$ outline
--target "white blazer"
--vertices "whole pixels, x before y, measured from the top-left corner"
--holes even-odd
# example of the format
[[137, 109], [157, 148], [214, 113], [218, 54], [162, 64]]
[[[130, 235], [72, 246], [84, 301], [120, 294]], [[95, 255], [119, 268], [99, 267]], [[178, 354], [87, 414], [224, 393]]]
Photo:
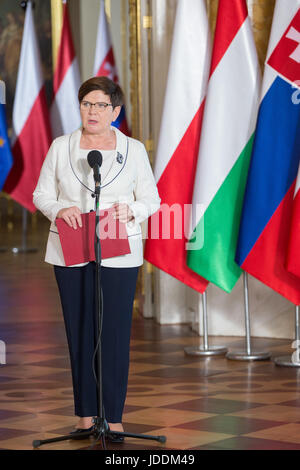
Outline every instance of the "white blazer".
[[[92, 196], [95, 187], [93, 173], [86, 159], [81, 157], [80, 150], [80, 141], [82, 130], [78, 129], [71, 134], [56, 138], [52, 143], [43, 164], [37, 185], [33, 194], [33, 201], [35, 205], [51, 222], [46, 251], [45, 262], [60, 266], [65, 266], [61, 245], [55, 221], [58, 212], [63, 208], [77, 206], [84, 213], [95, 210], [95, 200]], [[143, 254], [142, 233], [140, 224], [160, 208], [160, 200], [154, 178], [145, 148], [141, 142], [126, 136], [114, 127], [110, 127], [116, 132], [116, 156], [110, 171], [101, 187], [100, 200], [100, 209], [106, 209], [110, 207], [116, 202], [126, 202], [133, 212], [135, 220], [126, 224], [131, 253], [125, 255], [102, 260], [102, 266], [113, 267], [129, 267], [140, 266], [143, 262]], [[74, 266], [82, 266], [86, 263]]]

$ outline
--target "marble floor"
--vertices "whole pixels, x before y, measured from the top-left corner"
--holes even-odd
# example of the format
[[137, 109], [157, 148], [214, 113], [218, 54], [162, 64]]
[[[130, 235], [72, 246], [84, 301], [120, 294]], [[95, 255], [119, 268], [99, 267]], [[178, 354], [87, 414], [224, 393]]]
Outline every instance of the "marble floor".
[[[124, 415], [124, 428], [128, 432], [167, 436], [165, 445], [155, 441], [126, 438], [123, 444], [106, 444], [109, 449], [131, 450], [144, 449], [210, 450], [225, 449], [300, 449], [300, 368], [277, 367], [272, 360], [253, 362], [230, 361], [224, 357], [204, 358], [185, 355], [184, 346], [199, 346], [199, 339], [188, 325], [169, 325], [161, 326], [151, 319], [144, 319], [135, 312], [132, 331], [130, 372], [127, 398]], [[0, 449], [32, 449], [32, 440], [57, 437], [71, 432], [77, 420], [74, 416], [71, 378], [65, 333], [57, 291], [52, 269], [42, 261], [45, 242], [44, 229], [36, 228], [27, 243], [38, 248], [37, 253], [13, 255], [9, 250], [0, 254], [0, 340], [6, 344], [6, 363], [0, 365]], [[254, 338], [252, 347], [270, 351], [274, 357], [292, 353], [290, 340]], [[40, 450], [63, 449], [89, 449], [93, 441], [89, 440], [75, 441], [70, 440], [41, 446]], [[236, 337], [210, 337], [210, 344], [225, 345], [231, 350], [245, 348], [244, 339]], [[18, 243], [19, 235], [16, 231], [14, 236], [1, 236], [1, 243], [9, 246]], [[93, 449], [101, 449], [100, 442]]]

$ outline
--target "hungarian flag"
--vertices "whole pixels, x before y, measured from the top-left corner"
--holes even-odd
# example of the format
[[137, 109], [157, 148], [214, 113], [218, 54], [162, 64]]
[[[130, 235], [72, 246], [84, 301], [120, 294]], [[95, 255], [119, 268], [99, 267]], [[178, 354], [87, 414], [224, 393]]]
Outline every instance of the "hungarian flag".
[[36, 209], [32, 201], [32, 195], [37, 183], [41, 167], [51, 142], [51, 133], [40, 59], [32, 11], [32, 3], [28, 0], [26, 10], [16, 88], [13, 110], [13, 120], [14, 142], [12, 148], [14, 162], [3, 189], [15, 200], [33, 213]]
[[199, 145], [203, 111], [208, 79], [211, 55], [211, 47], [205, 0], [178, 0], [165, 98], [154, 172], [161, 201], [161, 209], [148, 220], [148, 237], [145, 248], [145, 259], [154, 265], [201, 293], [207, 288], [207, 281], [189, 269], [186, 264], [186, 244], [188, 240], [190, 212]]
[[249, 164], [258, 109], [260, 85], [260, 73], [256, 50], [245, 0], [220, 0], [218, 12], [210, 75], [205, 108], [193, 198], [193, 210], [203, 203], [203, 213], [198, 217], [193, 213], [193, 236], [197, 239], [202, 233], [203, 241], [202, 246], [188, 250], [187, 262], [189, 267], [227, 292], [231, 292], [242, 271], [235, 261], [235, 257], [241, 211]]
[[53, 137], [57, 137], [61, 135], [70, 133], [80, 127], [81, 122], [78, 99], [77, 97], [79, 88], [81, 83], [78, 63], [75, 53], [69, 19], [67, 2], [63, 3], [63, 22], [60, 42], [53, 80], [53, 89], [54, 97], [51, 109], [51, 124]]
[[300, 107], [299, 103], [300, 51], [300, 0], [277, 0], [275, 8], [270, 40], [264, 74], [263, 87], [256, 132], [243, 209], [237, 254], [237, 260], [243, 269], [288, 299], [295, 304], [300, 304], [300, 279], [287, 271], [286, 262], [294, 192], [300, 156]]
[[5, 84], [0, 79], [0, 191], [3, 186], [9, 172], [12, 166], [13, 158], [11, 152], [9, 139], [7, 133], [6, 115], [5, 108]]
[[290, 232], [288, 253], [287, 262], [287, 267], [288, 271], [294, 274], [300, 278], [300, 190], [300, 167], [299, 165], [295, 190], [294, 194], [293, 207], [292, 219]]
[[[100, 11], [98, 25], [97, 37], [94, 64], [94, 76], [106, 76], [118, 84], [119, 80], [116, 66], [112, 44], [109, 26], [106, 15], [105, 10], [104, 0], [100, 0]], [[124, 105], [121, 110], [121, 111], [116, 121], [111, 124], [118, 128], [127, 135], [129, 134]]]

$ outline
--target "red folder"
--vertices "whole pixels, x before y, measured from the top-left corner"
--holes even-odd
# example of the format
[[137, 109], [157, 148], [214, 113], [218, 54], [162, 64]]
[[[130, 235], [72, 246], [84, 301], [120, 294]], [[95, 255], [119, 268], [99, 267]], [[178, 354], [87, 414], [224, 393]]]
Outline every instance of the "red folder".
[[[82, 227], [77, 226], [76, 230], [72, 228], [62, 219], [56, 219], [56, 223], [60, 239], [66, 266], [74, 265], [91, 261], [95, 261], [95, 252], [94, 248], [95, 232], [95, 211], [87, 213], [81, 214], [82, 222]], [[102, 259], [114, 257], [130, 253], [130, 249], [126, 227], [126, 225], [113, 217], [114, 208], [100, 211], [100, 227], [101, 257]]]

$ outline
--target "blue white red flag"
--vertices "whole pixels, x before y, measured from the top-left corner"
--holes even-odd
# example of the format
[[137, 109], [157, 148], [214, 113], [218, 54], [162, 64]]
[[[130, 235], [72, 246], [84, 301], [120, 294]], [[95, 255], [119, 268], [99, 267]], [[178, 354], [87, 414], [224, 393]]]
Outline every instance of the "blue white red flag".
[[294, 303], [300, 305], [300, 279], [286, 270], [286, 262], [294, 192], [300, 156], [300, 102], [299, 98], [300, 86], [300, 0], [277, 0], [275, 8], [271, 34], [265, 68], [261, 101], [243, 208], [236, 259], [239, 265], [246, 271]]

